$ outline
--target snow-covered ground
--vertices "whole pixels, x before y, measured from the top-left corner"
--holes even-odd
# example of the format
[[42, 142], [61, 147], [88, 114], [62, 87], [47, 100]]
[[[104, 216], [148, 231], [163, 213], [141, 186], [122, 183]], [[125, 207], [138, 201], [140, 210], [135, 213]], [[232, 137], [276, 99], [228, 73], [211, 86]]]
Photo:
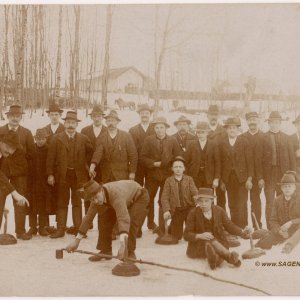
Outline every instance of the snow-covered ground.
[[[34, 236], [31, 241], [18, 241], [17, 245], [7, 246], [0, 246], [0, 296], [164, 296], [197, 295], [208, 296], [219, 295], [227, 296], [236, 295], [262, 295], [261, 293], [242, 287], [219, 282], [194, 274], [170, 270], [152, 266], [138, 265], [141, 271], [140, 276], [130, 278], [113, 276], [110, 271], [119, 262], [115, 260], [96, 263], [88, 262], [88, 256], [77, 254], [64, 254], [64, 260], [55, 260], [55, 250], [65, 247], [72, 240], [73, 236], [66, 235], [64, 238], [55, 240], [45, 237]], [[144, 233], [142, 238], [138, 240], [136, 253], [138, 258], [145, 260], [206, 272], [217, 277], [249, 285], [264, 290], [273, 295], [300, 295], [300, 287], [297, 283], [300, 275], [300, 245], [289, 255], [280, 254], [281, 246], [275, 247], [260, 258], [251, 260], [243, 260], [240, 268], [233, 268], [224, 262], [222, 268], [214, 271], [210, 270], [206, 262], [201, 260], [192, 260], [186, 257], [185, 253], [187, 244], [182, 240], [178, 245], [168, 246], [155, 245], [155, 236], [144, 227]], [[31, 120], [26, 114], [22, 125], [29, 128], [35, 133], [36, 129], [48, 124], [48, 117], [42, 117], [39, 110]], [[138, 122], [138, 116], [135, 112], [123, 111], [119, 114], [122, 120], [119, 127], [126, 130]], [[81, 242], [80, 249], [94, 251], [97, 239], [97, 229], [88, 232], [88, 238]], [[299, 261], [299, 266], [266, 267], [256, 266], [256, 262], [280, 262]], [[14, 233], [13, 209], [11, 199], [7, 199], [6, 206], [10, 210], [8, 232]], [[241, 246], [235, 249], [241, 254], [250, 247], [249, 241], [241, 240]], [[79, 129], [90, 123], [89, 117], [86, 119], [83, 110], [79, 114], [79, 118], [83, 120], [79, 125]], [[180, 113], [164, 113], [171, 125]], [[288, 122], [283, 122], [283, 130], [291, 134], [294, 129]], [[194, 124], [199, 120], [205, 120], [205, 115], [189, 116]], [[113, 250], [116, 255], [118, 247], [118, 241], [113, 241]], [[69, 209], [68, 225], [71, 225], [71, 210]], [[169, 128], [169, 133], [174, 133], [174, 127]], [[50, 217], [53, 225], [55, 217]], [[0, 121], [0, 125], [4, 125], [5, 121]], [[97, 227], [95, 219], [93, 228]], [[292, 113], [291, 120], [295, 119]], [[265, 122], [262, 128], [266, 128]], [[265, 201], [263, 196], [263, 207]]]

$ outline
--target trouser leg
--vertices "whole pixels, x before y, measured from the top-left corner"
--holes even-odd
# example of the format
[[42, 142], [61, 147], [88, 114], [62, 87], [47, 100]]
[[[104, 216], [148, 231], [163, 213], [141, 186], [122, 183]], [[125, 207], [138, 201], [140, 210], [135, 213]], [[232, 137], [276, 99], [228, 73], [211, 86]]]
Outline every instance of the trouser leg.
[[45, 213], [40, 213], [39, 216], [39, 227], [40, 229], [45, 227], [46, 226], [47, 226], [48, 215], [44, 214]]
[[[250, 192], [251, 209], [251, 213], [254, 213], [256, 217], [258, 224], [260, 228], [262, 227], [261, 216], [261, 200], [260, 196], [261, 190], [258, 186], [258, 182], [257, 179], [254, 179], [253, 182], [253, 187]], [[251, 216], [253, 223], [254, 225], [255, 223], [251, 214]]]
[[225, 210], [226, 202], [226, 198], [225, 191], [222, 190], [220, 186], [221, 185], [219, 185], [216, 190], [217, 201], [217, 205], [221, 207]]
[[36, 229], [38, 224], [37, 225], [38, 217], [37, 219], [37, 214], [30, 214], [29, 217], [29, 224], [30, 228], [35, 229]]
[[57, 224], [57, 228], [60, 229], [65, 230], [67, 222], [68, 208], [68, 206], [70, 198], [70, 189], [71, 185], [69, 183], [69, 178], [66, 177], [65, 181], [61, 181], [59, 182], [58, 193], [58, 199], [56, 217]]
[[273, 245], [276, 245], [283, 242], [284, 240], [284, 238], [278, 234], [276, 234], [270, 231], [267, 235], [263, 236], [256, 244], [255, 246], [264, 249], [271, 249]]
[[187, 215], [190, 209], [188, 208], [184, 209], [180, 209], [182, 210], [176, 209], [172, 217], [171, 226], [171, 234], [179, 240], [181, 240], [183, 235], [184, 224], [187, 218]]
[[150, 177], [147, 177], [146, 180], [146, 188], [149, 194], [149, 203], [148, 210], [147, 221], [148, 229], [150, 225], [154, 223], [154, 199], [158, 190], [159, 186], [159, 182], [156, 180]]
[[5, 205], [6, 199], [6, 195], [3, 195], [5, 194], [1, 192], [1, 189], [0, 192], [0, 228], [1, 230], [3, 216]]

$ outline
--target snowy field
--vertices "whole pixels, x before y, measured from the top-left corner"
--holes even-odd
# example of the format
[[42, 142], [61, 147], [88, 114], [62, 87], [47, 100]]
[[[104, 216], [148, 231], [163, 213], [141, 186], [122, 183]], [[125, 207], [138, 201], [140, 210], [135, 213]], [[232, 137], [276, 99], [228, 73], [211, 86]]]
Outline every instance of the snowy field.
[[[45, 237], [34, 236], [31, 241], [18, 241], [17, 245], [7, 246], [0, 246], [0, 296], [177, 296], [181, 295], [224, 296], [262, 296], [262, 293], [244, 287], [218, 282], [208, 278], [193, 274], [144, 265], [138, 265], [141, 271], [140, 276], [130, 278], [113, 276], [110, 271], [119, 262], [115, 260], [95, 263], [88, 262], [88, 255], [72, 254], [64, 254], [64, 260], [55, 260], [55, 250], [65, 247], [74, 237], [67, 234], [64, 238], [55, 240]], [[143, 238], [138, 240], [136, 254], [138, 258], [149, 261], [206, 272], [217, 277], [249, 285], [263, 290], [273, 295], [300, 295], [300, 287], [297, 280], [300, 275], [300, 266], [264, 267], [256, 263], [300, 261], [300, 249], [299, 245], [290, 255], [280, 254], [281, 246], [275, 247], [264, 256], [251, 260], [243, 260], [240, 268], [234, 268], [224, 262], [222, 267], [212, 272], [206, 262], [201, 260], [192, 260], [186, 257], [185, 253], [187, 244], [182, 240], [178, 245], [164, 246], [154, 244], [156, 236], [144, 228]], [[31, 120], [26, 113], [22, 125], [29, 128], [34, 131], [48, 123], [48, 117], [42, 117], [39, 110]], [[139, 121], [138, 116], [135, 112], [123, 111], [119, 113], [122, 120], [119, 127], [126, 130]], [[96, 251], [97, 229], [88, 231], [88, 238], [81, 242], [80, 249], [90, 251]], [[6, 206], [10, 210], [8, 232], [14, 234], [13, 211], [11, 199], [7, 199]], [[250, 247], [249, 241], [241, 240], [241, 246], [234, 249], [241, 254]], [[85, 120], [79, 124], [79, 130], [91, 122], [81, 111], [78, 118]], [[180, 113], [164, 113], [172, 126]], [[293, 133], [294, 129], [289, 122], [283, 122], [283, 130], [288, 133]], [[189, 116], [194, 124], [199, 120], [206, 119], [204, 115]], [[118, 241], [113, 241], [113, 251], [116, 255], [118, 248]], [[72, 225], [71, 210], [69, 209], [68, 225]], [[173, 126], [169, 130], [170, 135], [175, 130]], [[294, 111], [289, 116], [294, 121]], [[54, 216], [50, 221], [54, 226]], [[261, 128], [266, 129], [265, 122]], [[95, 219], [93, 228], [97, 227]], [[0, 126], [6, 122], [0, 121]], [[243, 129], [245, 124], [243, 119]], [[262, 196], [264, 206], [264, 197]]]

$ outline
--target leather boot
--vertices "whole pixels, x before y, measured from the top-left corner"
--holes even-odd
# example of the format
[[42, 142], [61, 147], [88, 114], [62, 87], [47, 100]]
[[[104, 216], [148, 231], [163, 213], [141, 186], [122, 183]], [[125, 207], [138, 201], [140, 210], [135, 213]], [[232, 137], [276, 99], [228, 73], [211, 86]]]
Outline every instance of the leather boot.
[[49, 238], [57, 238], [64, 237], [65, 233], [65, 229], [67, 220], [67, 212], [68, 214], [67, 208], [61, 208], [57, 210], [56, 218], [57, 220], [57, 230], [49, 236], [51, 237]]
[[206, 255], [209, 265], [212, 270], [216, 269], [219, 260], [219, 256], [216, 252], [213, 246], [212, 246], [209, 242], [205, 244], [205, 251]]
[[64, 237], [65, 233], [65, 230], [61, 228], [59, 228], [55, 231], [57, 232], [52, 233], [50, 236], [50, 238], [59, 238]]

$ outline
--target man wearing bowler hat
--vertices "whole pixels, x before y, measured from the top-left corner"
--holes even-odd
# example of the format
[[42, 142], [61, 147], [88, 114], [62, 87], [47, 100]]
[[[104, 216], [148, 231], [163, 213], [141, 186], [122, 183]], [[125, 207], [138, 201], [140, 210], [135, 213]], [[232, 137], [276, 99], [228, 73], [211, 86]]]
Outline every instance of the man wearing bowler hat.
[[56, 217], [57, 221], [57, 231], [50, 236], [52, 238], [59, 238], [64, 236], [67, 222], [68, 208], [70, 196], [70, 191], [75, 194], [72, 200], [72, 213], [75, 229], [78, 230], [82, 220], [82, 215], [81, 198], [80, 194], [77, 190], [82, 187], [84, 183], [88, 181], [89, 177], [88, 171], [91, 158], [94, 151], [93, 147], [89, 139], [83, 134], [76, 132], [76, 129], [80, 120], [78, 120], [76, 111], [68, 111], [64, 120], [65, 131], [54, 136], [50, 144], [47, 157], [47, 166], [48, 184], [52, 186], [57, 182], [58, 190], [58, 197]]
[[[81, 240], [85, 235], [96, 214], [100, 215], [100, 240], [97, 247], [101, 254], [112, 255], [112, 229], [117, 222], [120, 233], [120, 247], [118, 253], [120, 259], [124, 259], [125, 241], [126, 237], [128, 241], [128, 257], [132, 259], [136, 259], [135, 253], [136, 245], [136, 239], [137, 233], [142, 224], [147, 213], [147, 208], [149, 200], [149, 196], [147, 190], [141, 187], [137, 182], [130, 180], [123, 180], [106, 183], [102, 185], [93, 180], [84, 185], [85, 199], [90, 200], [91, 204], [88, 211], [81, 224], [77, 235], [74, 241], [66, 247], [67, 251], [71, 252], [77, 249]], [[95, 262], [102, 259], [98, 256], [88, 260]]]
[[[14, 207], [15, 211], [15, 216], [24, 215], [25, 210], [24, 206], [25, 204], [29, 205], [28, 201], [23, 195], [19, 194], [15, 188], [5, 174], [0, 169], [0, 227], [1, 229], [4, 208], [5, 206], [6, 198], [10, 193], [14, 202]], [[17, 133], [13, 132], [14, 131], [9, 131], [8, 133], [0, 136], [0, 167], [5, 158], [9, 159], [10, 156], [18, 149], [22, 147], [19, 141], [19, 137], [18, 137]], [[20, 221], [15, 219], [16, 227], [17, 229], [17, 222]]]
[[163, 215], [160, 201], [165, 181], [172, 173], [171, 170], [171, 163], [172, 159], [180, 154], [180, 149], [178, 144], [175, 139], [167, 135], [166, 130], [170, 127], [165, 118], [158, 116], [153, 122], [155, 134], [146, 138], [143, 145], [141, 153], [140, 160], [146, 171], [146, 179], [145, 186], [147, 189], [150, 197], [149, 210], [147, 220], [147, 225], [150, 230], [158, 229], [156, 224], [154, 221], [154, 199], [157, 193], [158, 189], [160, 190], [159, 195], [159, 203], [160, 209], [159, 220], [161, 229], [163, 230]]
[[[2, 170], [19, 193], [25, 196], [28, 196], [28, 177], [32, 170], [32, 161], [35, 151], [33, 135], [30, 130], [20, 125], [21, 120], [24, 113], [20, 105], [11, 105], [7, 114], [8, 123], [0, 128], [0, 135], [5, 135], [11, 130], [17, 133], [22, 147], [14, 152], [9, 159], [4, 158], [1, 166]], [[27, 240], [32, 237], [28, 234], [27, 234], [25, 229], [26, 209], [23, 207], [15, 206], [15, 217], [17, 238]]]
[[252, 152], [252, 156], [254, 160], [254, 175], [252, 179], [253, 186], [250, 192], [251, 212], [255, 214], [257, 220], [260, 227], [262, 226], [261, 219], [261, 201], [260, 194], [264, 185], [263, 172], [262, 167], [263, 161], [262, 150], [264, 134], [259, 128], [259, 117], [257, 112], [249, 112], [245, 114], [246, 120], [249, 130], [241, 135], [246, 138], [250, 147]]
[[263, 177], [265, 182], [265, 186], [264, 190], [266, 199], [266, 218], [268, 230], [270, 227], [270, 218], [272, 209], [272, 205], [276, 195], [281, 194], [281, 191], [277, 184], [280, 180], [285, 172], [289, 170], [295, 171], [296, 167], [295, 154], [291, 137], [284, 133], [280, 130], [283, 119], [278, 111], [272, 111], [267, 119], [269, 127], [269, 131], [265, 133], [263, 143], [263, 155], [262, 153], [263, 161]]
[[239, 227], [244, 228], [247, 224], [248, 217], [247, 214], [247, 190], [252, 190], [252, 181], [254, 170], [252, 152], [249, 146], [247, 139], [241, 135], [239, 135], [239, 128], [241, 125], [239, 117], [229, 117], [224, 123], [227, 133], [227, 135], [220, 138], [219, 143], [219, 147], [221, 163], [221, 181], [222, 189], [227, 191], [228, 204], [232, 221]]
[[153, 109], [147, 104], [143, 104], [139, 106], [137, 111], [139, 115], [140, 119], [140, 123], [129, 129], [129, 132], [131, 135], [135, 144], [138, 154], [138, 158], [139, 158], [135, 179], [141, 186], [144, 186], [145, 182], [146, 170], [140, 162], [141, 151], [144, 143], [145, 138], [151, 135], [155, 134], [154, 129], [154, 127], [150, 120], [153, 112]]
[[196, 139], [195, 135], [194, 135], [189, 132], [190, 130], [191, 121], [186, 117], [182, 115], [174, 122], [174, 124], [177, 129], [177, 133], [176, 133], [172, 136], [177, 142], [181, 150], [180, 155], [185, 158], [186, 152], [189, 145], [191, 141], [196, 140]]
[[215, 189], [219, 186], [219, 184], [221, 173], [221, 169], [219, 149], [217, 143], [212, 139], [208, 139], [208, 133], [210, 130], [208, 122], [199, 121], [196, 126], [196, 134], [199, 140], [192, 141], [186, 153], [187, 169], [187, 174], [193, 178], [197, 188], [204, 187], [211, 187]]
[[296, 166], [296, 176], [297, 182], [300, 182], [300, 115], [298, 115], [296, 119], [293, 122], [296, 128], [296, 133], [292, 135], [292, 140], [295, 154]]

